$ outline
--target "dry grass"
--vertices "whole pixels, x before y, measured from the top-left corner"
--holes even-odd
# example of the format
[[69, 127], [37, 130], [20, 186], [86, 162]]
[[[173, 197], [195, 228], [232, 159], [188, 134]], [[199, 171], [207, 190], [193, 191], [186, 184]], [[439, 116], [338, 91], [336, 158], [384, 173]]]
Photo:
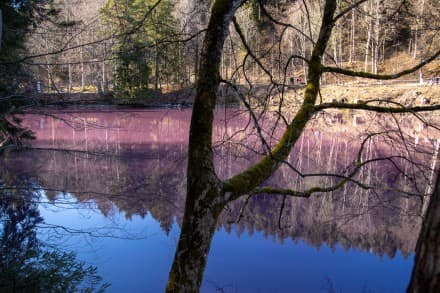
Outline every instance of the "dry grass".
[[409, 83], [396, 83], [394, 84], [379, 84], [351, 85], [334, 85], [324, 86], [321, 91], [323, 99], [323, 101], [327, 102], [335, 100], [340, 101], [355, 102], [379, 99], [379, 100], [383, 100], [399, 102], [408, 105], [414, 105], [426, 103], [432, 104], [436, 104], [440, 103], [440, 85], [432, 86]]

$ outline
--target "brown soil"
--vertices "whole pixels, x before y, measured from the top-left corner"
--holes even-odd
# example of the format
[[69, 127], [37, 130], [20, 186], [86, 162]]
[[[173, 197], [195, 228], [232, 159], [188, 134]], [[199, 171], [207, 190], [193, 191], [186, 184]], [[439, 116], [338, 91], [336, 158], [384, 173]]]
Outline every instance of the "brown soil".
[[337, 86], [333, 85], [323, 87], [321, 92], [325, 103], [333, 100], [351, 102], [373, 100], [380, 100], [393, 101], [405, 104], [406, 105], [429, 104], [440, 103], [440, 86], [436, 85], [432, 86], [410, 83], [399, 84], [399, 83], [392, 84], [359, 84], [341, 85]]
[[[408, 106], [413, 105], [440, 104], [440, 85], [435, 85], [431, 86], [412, 83], [392, 83], [384, 84], [379, 83], [371, 84], [349, 83], [342, 85], [330, 85], [322, 86], [321, 91], [321, 96], [322, 102], [343, 102], [354, 103], [374, 100], [398, 102]], [[303, 94], [303, 89], [290, 89], [285, 92], [284, 101], [287, 105], [293, 104], [297, 105], [302, 102]], [[275, 97], [271, 104], [275, 106], [280, 100]]]
[[[440, 85], [424, 85], [413, 83], [390, 83], [386, 84], [376, 83], [365, 84], [357, 83], [348, 83], [341, 85], [324, 85], [321, 90], [322, 102], [329, 102], [333, 101], [344, 102], [357, 102], [371, 100], [380, 100], [393, 101], [409, 105], [432, 104], [440, 103]], [[92, 93], [67, 95], [69, 94], [52, 94], [39, 97], [40, 104], [112, 104], [142, 106], [152, 107], [172, 105], [191, 106], [193, 102], [194, 93], [194, 89], [189, 88], [166, 93], [158, 93], [141, 99], [121, 101], [111, 96], [101, 96]], [[302, 102], [303, 92], [302, 88], [285, 89], [284, 103], [289, 104], [297, 104]], [[224, 103], [225, 99], [227, 103], [234, 104], [240, 103], [238, 98], [231, 95], [219, 99], [219, 103]], [[266, 97], [266, 89], [262, 90], [255, 94], [263, 101]], [[271, 104], [274, 106], [279, 103], [278, 95], [271, 97]]]

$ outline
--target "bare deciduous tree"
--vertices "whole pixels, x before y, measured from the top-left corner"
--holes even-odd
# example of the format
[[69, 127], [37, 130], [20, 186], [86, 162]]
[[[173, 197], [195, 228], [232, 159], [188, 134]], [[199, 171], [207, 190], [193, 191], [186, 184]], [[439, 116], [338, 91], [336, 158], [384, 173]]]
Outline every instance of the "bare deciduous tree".
[[[308, 66], [307, 84], [304, 89], [303, 97], [298, 107], [294, 109], [293, 118], [289, 120], [283, 116], [279, 118], [286, 123], [286, 129], [274, 145], [267, 144], [261, 135], [265, 155], [257, 163], [226, 180], [220, 180], [215, 169], [213, 155], [212, 134], [214, 111], [217, 99], [217, 89], [221, 81], [220, 68], [224, 44], [236, 11], [243, 3], [242, 1], [218, 0], [214, 2], [202, 49], [198, 81], [191, 122], [188, 157], [186, 204], [181, 233], [170, 274], [167, 288], [167, 292], [195, 292], [199, 290], [217, 220], [224, 207], [230, 202], [246, 194], [265, 193], [302, 197], [306, 197], [319, 192], [328, 192], [343, 187], [359, 169], [357, 168], [351, 173], [341, 175], [341, 179], [331, 187], [315, 186], [302, 190], [293, 190], [264, 186], [264, 182], [283, 164], [309, 122], [322, 111], [328, 109], [353, 109], [392, 114], [397, 113], [415, 113], [440, 109], [439, 105], [406, 107], [397, 103], [390, 103], [384, 106], [370, 101], [349, 104], [347, 101], [323, 103], [320, 97], [320, 82], [324, 73], [328, 73], [381, 80], [394, 79], [416, 71], [439, 56], [440, 51], [437, 47], [428, 58], [410, 68], [395, 74], [380, 74], [356, 71], [324, 65], [323, 61], [335, 24], [340, 18], [365, 1], [354, 2], [350, 9], [337, 12], [337, 0], [325, 0], [321, 13], [321, 22], [319, 32], [316, 39], [311, 39], [313, 46], [310, 56], [292, 57], [304, 60]], [[247, 57], [252, 58], [270, 78], [273, 85], [284, 86], [283, 82], [276, 80], [271, 71], [264, 67], [259, 58], [248, 46], [240, 30], [238, 22], [234, 20], [235, 27], [246, 49]], [[250, 111], [258, 131], [263, 131], [246, 99], [241, 99]], [[362, 166], [362, 159], [356, 163]], [[287, 24], [277, 23], [288, 28]]]

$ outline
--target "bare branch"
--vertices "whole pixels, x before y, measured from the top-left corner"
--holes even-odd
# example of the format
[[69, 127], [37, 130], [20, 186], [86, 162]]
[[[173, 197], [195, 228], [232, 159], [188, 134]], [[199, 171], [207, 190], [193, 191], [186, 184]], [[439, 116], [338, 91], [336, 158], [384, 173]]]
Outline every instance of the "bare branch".
[[293, 119], [287, 127], [278, 142], [272, 149], [269, 155], [265, 156], [253, 166], [223, 182], [222, 191], [224, 194], [228, 194], [228, 200], [233, 200], [244, 194], [247, 194], [256, 188], [272, 175], [272, 174], [287, 157], [295, 144], [300, 137], [310, 119], [316, 112], [315, 104], [319, 89], [320, 72], [319, 68], [321, 64], [320, 62], [331, 34], [333, 16], [336, 8], [336, 3], [331, 1], [326, 1], [324, 11], [325, 11], [321, 25], [318, 41], [314, 47], [310, 61], [309, 81], [304, 93], [304, 98], [303, 103]]
[[354, 3], [340, 12], [334, 18], [334, 22], [335, 22], [340, 18], [342, 17], [353, 9], [357, 7], [368, 0], [361, 0], [359, 1]]
[[319, 104], [314, 107], [316, 111], [321, 111], [321, 110], [334, 108], [335, 109], [346, 109], [361, 110], [365, 110], [377, 112], [382, 113], [405, 113], [426, 112], [431, 111], [440, 110], [440, 105], [420, 106], [415, 106], [407, 107], [403, 105], [399, 107], [387, 107], [381, 106], [369, 105], [368, 102], [355, 104], [353, 103], [331, 102]]
[[322, 66], [322, 72], [328, 72], [340, 74], [355, 77], [359, 77], [380, 80], [387, 80], [396, 79], [405, 75], [410, 74], [416, 71], [436, 59], [440, 54], [440, 49], [427, 59], [421, 62], [415, 66], [409, 69], [404, 70], [398, 73], [392, 74], [376, 74], [370, 73], [363, 71], [354, 71], [346, 69], [336, 67], [328, 66]]
[[251, 117], [258, 134], [259, 137], [264, 148], [266, 153], [270, 153], [270, 147], [263, 135], [262, 130], [258, 122], [258, 119], [255, 114], [250, 105], [246, 100], [243, 94], [239, 91], [238, 87], [230, 82], [225, 80], [221, 80], [221, 82], [225, 83], [232, 87], [239, 96], [249, 113]]
[[139, 24], [134, 27], [130, 30], [121, 34], [112, 35], [93, 41], [85, 43], [70, 47], [67, 46], [73, 37], [60, 49], [49, 52], [38, 54], [27, 56], [17, 60], [6, 62], [2, 62], [1, 64], [6, 64], [21, 63], [28, 60], [46, 56], [57, 55], [68, 51], [87, 46], [101, 43], [105, 41], [111, 40], [112, 38], [134, 34], [136, 32], [140, 29], [148, 17], [156, 8], [160, 4], [162, 0], [158, 0], [158, 1], [154, 3], [152, 7], [144, 14], [142, 19]]
[[248, 53], [252, 58], [265, 73], [269, 76], [270, 76], [270, 79], [273, 80], [273, 78], [271, 74], [268, 69], [267, 70], [261, 62], [260, 59], [256, 56], [255, 55], [248, 45], [243, 33], [235, 17], [234, 16], [233, 21], [234, 27], [240, 38], [245, 48]]
[[312, 37], [304, 33], [303, 30], [300, 29], [288, 23], [286, 23], [276, 20], [267, 10], [264, 6], [262, 2], [260, 0], [260, 6], [261, 10], [265, 16], [266, 16], [274, 23], [278, 25], [288, 27], [294, 30], [298, 33], [303, 36], [314, 45], [315, 45], [315, 43], [312, 38]]

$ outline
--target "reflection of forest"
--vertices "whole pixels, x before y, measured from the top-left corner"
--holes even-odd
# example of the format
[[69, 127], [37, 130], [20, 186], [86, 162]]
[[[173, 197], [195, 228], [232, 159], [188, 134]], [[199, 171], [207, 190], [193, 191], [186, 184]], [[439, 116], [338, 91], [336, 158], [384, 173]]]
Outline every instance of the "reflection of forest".
[[18, 178], [4, 170], [1, 175], [0, 182], [0, 292], [96, 292], [100, 292], [108, 286], [97, 273], [97, 268], [86, 264], [76, 259], [76, 253], [55, 248], [52, 244], [40, 239], [37, 232], [39, 225], [44, 220], [40, 215], [38, 204], [41, 199], [41, 194], [34, 191], [35, 184], [30, 180]]
[[[169, 231], [174, 220], [181, 221], [184, 207], [186, 160], [186, 138], [189, 116], [187, 112], [167, 116], [162, 112], [153, 112], [148, 117], [119, 112], [119, 119], [109, 120], [105, 113], [91, 114], [82, 120], [70, 114], [70, 121], [87, 121], [87, 127], [70, 128], [67, 123], [47, 118], [27, 121], [37, 133], [39, 140], [33, 144], [42, 147], [79, 149], [91, 151], [109, 151], [103, 154], [54, 150], [36, 150], [4, 155], [3, 163], [8, 171], [19, 176], [31, 177], [47, 189], [46, 194], [53, 202], [60, 191], [72, 193], [80, 202], [94, 201], [105, 216], [116, 211], [115, 207], [129, 218], [135, 215], [145, 216], [149, 212], [160, 223], [164, 231]], [[403, 197], [392, 189], [423, 193], [427, 181], [431, 180], [429, 170], [424, 176], [423, 169], [417, 168], [400, 158], [395, 160], [375, 161], [361, 169], [354, 179], [374, 189], [365, 189], [356, 184], [348, 184], [339, 190], [331, 193], [314, 195], [311, 199], [283, 198], [279, 196], [260, 195], [252, 197], [240, 215], [245, 199], [235, 202], [223, 213], [219, 225], [230, 231], [233, 226], [238, 233], [259, 231], [282, 242], [289, 238], [295, 241], [302, 240], [316, 247], [325, 244], [334, 247], [338, 242], [346, 249], [351, 247], [393, 256], [398, 249], [405, 255], [413, 251], [420, 222], [417, 216], [421, 204], [417, 197]], [[353, 140], [353, 136], [333, 136], [316, 129], [307, 131], [289, 159], [290, 165], [304, 173], [344, 173], [345, 169], [353, 168], [353, 161], [358, 154], [360, 143]], [[217, 148], [217, 164], [220, 176], [226, 178], [244, 168], [255, 156], [235, 145], [224, 143]], [[300, 177], [288, 167], [283, 167], [269, 180], [272, 185], [297, 189], [315, 185], [330, 186], [339, 180], [335, 177]], [[380, 137], [374, 137], [365, 144], [362, 159], [390, 156], [396, 153], [399, 147], [387, 145], [385, 140]], [[417, 159], [431, 164], [432, 155], [418, 154]], [[234, 133], [240, 126], [231, 124], [227, 130]], [[382, 189], [385, 182], [387, 189]]]

